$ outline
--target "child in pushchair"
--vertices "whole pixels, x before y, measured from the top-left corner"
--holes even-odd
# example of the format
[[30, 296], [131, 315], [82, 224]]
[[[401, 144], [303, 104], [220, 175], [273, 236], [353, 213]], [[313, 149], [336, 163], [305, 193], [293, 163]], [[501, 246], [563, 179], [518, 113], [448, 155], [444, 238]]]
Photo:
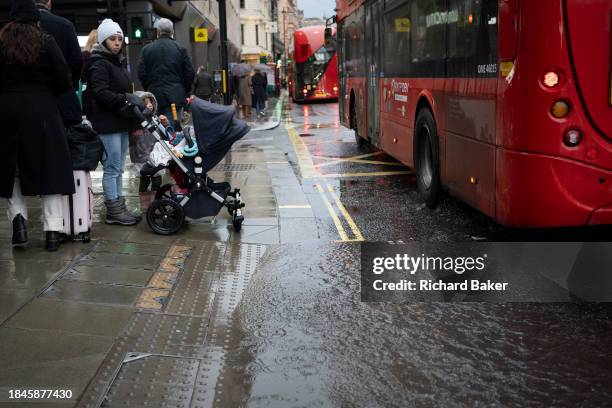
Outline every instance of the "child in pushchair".
[[[147, 223], [155, 233], [166, 235], [174, 234], [184, 225], [185, 217], [196, 219], [211, 216], [216, 216], [223, 207], [227, 208], [232, 218], [232, 223], [236, 232], [240, 230], [244, 219], [241, 209], [246, 205], [242, 202], [239, 188], [233, 190], [228, 182], [217, 183], [208, 177], [207, 173], [222, 160], [234, 143], [248, 133], [250, 129], [247, 124], [237, 118], [233, 107], [213, 104], [197, 98], [192, 98], [188, 106], [194, 126], [186, 126], [181, 133], [167, 132], [168, 124], [155, 115], [146, 117], [138, 106], [134, 106], [134, 111], [144, 129], [149, 130], [158, 141], [152, 153], [152, 157], [157, 153], [166, 154], [171, 174], [179, 189], [174, 189], [168, 184], [161, 187], [158, 191], [146, 214]], [[144, 166], [140, 173], [144, 175], [150, 172], [157, 172], [162, 166]]]

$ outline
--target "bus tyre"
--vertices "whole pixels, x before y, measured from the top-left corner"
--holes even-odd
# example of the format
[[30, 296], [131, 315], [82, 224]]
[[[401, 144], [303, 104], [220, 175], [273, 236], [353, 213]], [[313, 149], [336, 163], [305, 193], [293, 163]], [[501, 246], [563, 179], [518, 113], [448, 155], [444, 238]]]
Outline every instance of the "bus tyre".
[[436, 125], [432, 114], [429, 109], [421, 109], [418, 114], [415, 127], [414, 158], [417, 186], [419, 194], [423, 199], [428, 208], [435, 208], [438, 202], [440, 191], [440, 174], [439, 145]]
[[357, 122], [356, 111], [354, 104], [351, 104], [350, 113], [350, 126], [352, 130], [354, 130], [355, 135], [355, 139], [358, 149], [362, 150], [366, 148], [367, 142], [366, 140], [359, 135]]

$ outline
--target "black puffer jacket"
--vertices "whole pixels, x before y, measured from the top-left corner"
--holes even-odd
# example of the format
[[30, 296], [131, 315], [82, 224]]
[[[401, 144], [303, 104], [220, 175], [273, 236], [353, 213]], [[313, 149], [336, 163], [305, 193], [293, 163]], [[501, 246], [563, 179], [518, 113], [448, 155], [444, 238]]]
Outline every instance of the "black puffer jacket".
[[126, 96], [131, 90], [131, 82], [127, 72], [123, 65], [124, 57], [120, 54], [116, 55], [95, 47], [86, 67], [87, 87], [84, 97], [84, 108], [86, 116], [91, 122], [94, 129], [99, 133], [104, 134], [108, 133], [125, 132], [137, 129], [139, 125], [136, 119], [130, 119], [122, 116], [118, 113], [126, 104]]
[[139, 61], [138, 72], [138, 77], [145, 90], [153, 93], [156, 97], [161, 111], [174, 102], [178, 106], [183, 106], [194, 81], [195, 73], [191, 60], [185, 48], [169, 37], [162, 37], [154, 42], [145, 46], [142, 50]]

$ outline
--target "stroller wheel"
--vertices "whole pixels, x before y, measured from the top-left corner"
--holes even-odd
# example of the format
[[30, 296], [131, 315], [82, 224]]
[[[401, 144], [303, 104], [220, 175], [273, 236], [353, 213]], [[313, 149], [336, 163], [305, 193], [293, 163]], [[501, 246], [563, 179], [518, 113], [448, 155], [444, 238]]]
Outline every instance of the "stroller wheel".
[[171, 197], [171, 184], [165, 184], [158, 189], [155, 195], [156, 200], [157, 199], [166, 198], [170, 199]]
[[173, 200], [165, 198], [161, 198], [152, 202], [147, 212], [147, 223], [154, 232], [161, 235], [171, 235], [175, 233], [183, 226], [185, 219], [184, 211], [180, 204]]
[[244, 218], [243, 216], [234, 216], [232, 221], [233, 227], [236, 232], [239, 232], [241, 229]]

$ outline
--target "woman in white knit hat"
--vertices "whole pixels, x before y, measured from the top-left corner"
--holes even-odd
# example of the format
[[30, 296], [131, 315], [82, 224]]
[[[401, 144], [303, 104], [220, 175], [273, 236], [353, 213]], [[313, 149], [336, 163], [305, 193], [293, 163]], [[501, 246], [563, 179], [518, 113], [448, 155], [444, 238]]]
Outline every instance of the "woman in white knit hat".
[[108, 156], [104, 162], [103, 187], [107, 212], [105, 221], [109, 224], [133, 225], [140, 221], [140, 217], [133, 215], [127, 211], [125, 199], [122, 195], [122, 174], [124, 170], [125, 160], [128, 149], [128, 132], [139, 128], [138, 122], [133, 118], [125, 115], [127, 102], [140, 99], [131, 94], [131, 81], [125, 67], [125, 58], [121, 53], [124, 35], [121, 27], [111, 19], [104, 19], [97, 29], [98, 43], [93, 49], [91, 57], [86, 67], [87, 87], [86, 95], [84, 99], [84, 109], [95, 130], [99, 133]]

